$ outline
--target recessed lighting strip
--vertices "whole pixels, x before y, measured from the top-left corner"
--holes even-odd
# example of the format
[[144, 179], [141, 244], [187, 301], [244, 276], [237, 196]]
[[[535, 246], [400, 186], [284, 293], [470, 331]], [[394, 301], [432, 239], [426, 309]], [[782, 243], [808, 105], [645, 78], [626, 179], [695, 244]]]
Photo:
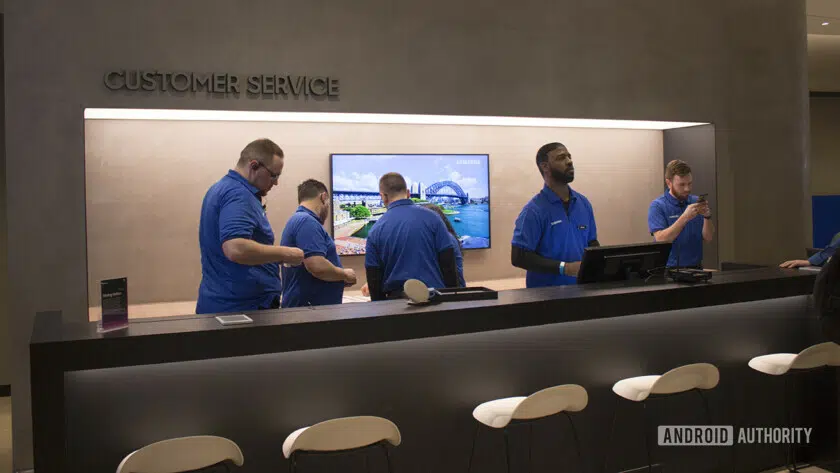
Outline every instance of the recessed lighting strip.
[[664, 130], [702, 125], [707, 123], [656, 121], [580, 119], [526, 117], [470, 116], [394, 114], [350, 113], [292, 112], [229, 111], [207, 110], [144, 109], [89, 108], [84, 111], [84, 119], [99, 120], [166, 120], [189, 121], [240, 121], [275, 122], [332, 123], [390, 124], [431, 125], [463, 125], [574, 128], [631, 129]]

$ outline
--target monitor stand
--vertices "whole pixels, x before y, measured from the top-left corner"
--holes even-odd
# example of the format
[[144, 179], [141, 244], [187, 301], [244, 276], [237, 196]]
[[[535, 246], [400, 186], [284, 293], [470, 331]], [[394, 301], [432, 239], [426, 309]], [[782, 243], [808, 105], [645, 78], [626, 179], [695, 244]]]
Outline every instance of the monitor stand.
[[642, 279], [640, 273], [631, 269], [632, 268], [628, 266], [624, 268], [624, 272], [625, 280], [637, 280]]

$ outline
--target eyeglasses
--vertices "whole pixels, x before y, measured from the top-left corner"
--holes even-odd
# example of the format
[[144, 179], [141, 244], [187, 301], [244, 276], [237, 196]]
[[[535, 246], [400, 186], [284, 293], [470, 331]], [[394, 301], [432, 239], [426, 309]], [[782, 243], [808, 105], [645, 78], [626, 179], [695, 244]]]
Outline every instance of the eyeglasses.
[[280, 173], [275, 173], [270, 170], [264, 163], [260, 162], [258, 162], [259, 166], [265, 168], [268, 172], [270, 176], [271, 180], [276, 180], [280, 177]]

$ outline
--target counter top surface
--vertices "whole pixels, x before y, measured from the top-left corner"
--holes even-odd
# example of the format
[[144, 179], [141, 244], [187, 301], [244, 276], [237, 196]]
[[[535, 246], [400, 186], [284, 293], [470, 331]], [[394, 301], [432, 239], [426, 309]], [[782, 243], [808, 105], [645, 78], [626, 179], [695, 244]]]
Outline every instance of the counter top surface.
[[[630, 281], [544, 288], [500, 291], [497, 300], [446, 303], [426, 306], [410, 306], [403, 300], [348, 304], [254, 312], [246, 312], [255, 322], [244, 325], [221, 326], [212, 315], [195, 315], [132, 320], [128, 328], [108, 333], [97, 333], [97, 323], [62, 323], [59, 313], [39, 313], [36, 317], [30, 344], [72, 344], [153, 339], [176, 336], [207, 336], [216, 341], [255, 337], [273, 332], [285, 341], [291, 350], [322, 346], [355, 344], [475, 332], [609, 317], [810, 294], [816, 273], [772, 268], [741, 271], [716, 272], [710, 282], [690, 285], [675, 283], [658, 278], [648, 281]], [[296, 337], [308, 338], [307, 344]], [[266, 352], [255, 345], [256, 352]]]

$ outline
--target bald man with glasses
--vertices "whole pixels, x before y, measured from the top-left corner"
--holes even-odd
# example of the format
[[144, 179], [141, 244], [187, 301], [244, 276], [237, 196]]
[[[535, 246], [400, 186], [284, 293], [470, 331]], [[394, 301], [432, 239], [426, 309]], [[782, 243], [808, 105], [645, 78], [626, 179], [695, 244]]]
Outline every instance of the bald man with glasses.
[[209, 189], [203, 201], [199, 226], [199, 241], [201, 254], [202, 278], [199, 289], [196, 314], [247, 311], [278, 308], [280, 304], [281, 286], [279, 264], [300, 265], [305, 254], [299, 248], [275, 246], [275, 236], [266, 215], [262, 200], [277, 183], [283, 169], [284, 155], [280, 147], [269, 139], [259, 139], [248, 144], [242, 151], [237, 165]]

